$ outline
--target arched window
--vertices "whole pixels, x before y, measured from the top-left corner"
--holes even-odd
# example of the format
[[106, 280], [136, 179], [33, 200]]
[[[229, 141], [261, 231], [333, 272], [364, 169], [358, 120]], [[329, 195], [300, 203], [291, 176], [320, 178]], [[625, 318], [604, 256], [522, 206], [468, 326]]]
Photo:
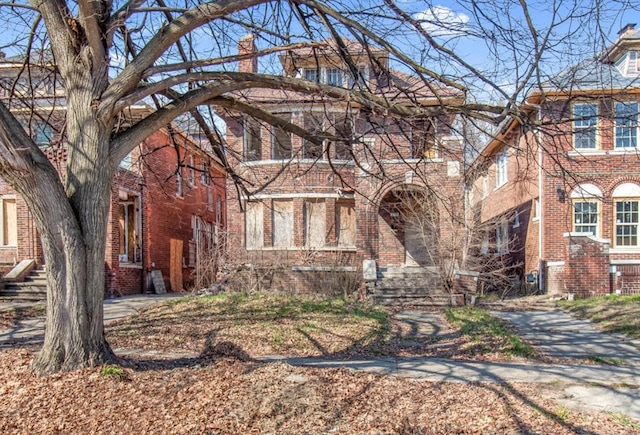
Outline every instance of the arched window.
[[596, 185], [585, 183], [576, 187], [571, 193], [571, 197], [573, 209], [573, 232], [590, 234], [596, 237], [600, 235], [600, 215], [602, 192]]
[[640, 186], [634, 183], [624, 183], [616, 187], [613, 193], [615, 218], [615, 246], [620, 247], [637, 248], [639, 245], [638, 234], [640, 195]]

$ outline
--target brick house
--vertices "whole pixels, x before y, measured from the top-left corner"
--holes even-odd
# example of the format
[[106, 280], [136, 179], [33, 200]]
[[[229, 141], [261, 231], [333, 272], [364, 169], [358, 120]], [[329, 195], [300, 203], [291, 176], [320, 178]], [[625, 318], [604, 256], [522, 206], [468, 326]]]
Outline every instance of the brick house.
[[[285, 281], [280, 285], [305, 288], [306, 282], [291, 276], [303, 270], [325, 271], [329, 268], [359, 269], [363, 260], [375, 260], [378, 267], [436, 267], [442, 252], [452, 252], [444, 243], [459, 234], [450, 214], [451, 205], [462, 203], [461, 177], [462, 141], [450, 128], [454, 116], [403, 120], [365, 110], [353, 102], [339, 101], [285, 90], [253, 89], [243, 93], [242, 97], [261, 108], [309, 131], [323, 142], [317, 143], [230, 111], [224, 113], [229, 161], [235, 172], [256, 189], [229, 198], [228, 209], [231, 255], [238, 262], [279, 265], [284, 271]], [[352, 65], [350, 70], [333, 42], [325, 41], [313, 47], [292, 50], [278, 57], [284, 75], [341, 87], [366, 86], [376, 95], [402, 103], [411, 104], [400, 95], [412, 94], [421, 105], [458, 104], [464, 99], [464, 93], [441, 85], [424, 83], [401, 72], [377, 73], [376, 64], [389, 67], [389, 54], [380, 48], [368, 47], [368, 53], [358, 42], [346, 41]], [[257, 50], [252, 35], [239, 40], [239, 54], [247, 54]], [[239, 72], [257, 73], [258, 69], [256, 58], [239, 61]], [[407, 208], [420, 207], [429, 225], [408, 218]]]
[[[198, 263], [208, 255], [216, 243], [218, 234], [225, 227], [226, 173], [206, 142], [200, 141], [173, 125], [153, 133], [121, 162], [113, 182], [106, 251], [106, 296], [142, 293], [152, 289], [151, 271], [161, 271], [166, 290], [181, 291], [193, 282]], [[4, 181], [0, 179], [0, 264], [4, 273], [23, 260], [34, 260], [37, 266], [43, 265], [44, 258], [35, 224], [23, 199]], [[44, 71], [43, 75], [33, 74], [31, 79], [38, 91], [37, 108], [20, 111], [13, 106], [25, 128], [58, 170], [61, 177], [65, 176], [66, 149], [60, 132], [65, 108], [51, 103], [64, 101], [61, 88], [54, 86], [46, 74], [46, 69], [32, 68], [32, 71]], [[8, 59], [0, 68], [3, 72], [0, 87], [0, 98], [7, 98], [19, 67]], [[143, 116], [151, 110], [144, 105], [133, 109], [129, 115], [133, 119]]]
[[632, 293], [640, 291], [640, 241], [638, 233], [640, 206], [640, 184], [638, 130], [640, 32], [630, 25], [622, 29], [616, 42], [601, 54], [566, 70], [545, 84], [543, 90], [530, 95], [524, 108], [530, 122], [522, 124], [514, 119], [509, 120], [483, 151], [475, 164], [475, 177], [470, 194], [478, 224], [492, 227], [485, 241], [492, 252], [507, 256], [519, 266], [517, 272], [522, 278], [528, 273], [531, 281], [537, 274], [540, 289], [549, 293], [570, 293], [587, 296], [615, 293]]

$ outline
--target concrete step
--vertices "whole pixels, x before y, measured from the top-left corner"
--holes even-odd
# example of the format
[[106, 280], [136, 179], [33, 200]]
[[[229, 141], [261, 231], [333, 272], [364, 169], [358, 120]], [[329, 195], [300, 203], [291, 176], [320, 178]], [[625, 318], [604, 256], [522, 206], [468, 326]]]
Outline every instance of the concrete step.
[[448, 296], [448, 294], [443, 292], [442, 290], [436, 287], [404, 287], [400, 288], [386, 287], [376, 287], [376, 288], [373, 294], [383, 296], [395, 297], [398, 296], [420, 296], [431, 295], [435, 296], [442, 295]]
[[46, 287], [18, 287], [18, 288], [11, 286], [11, 287], [0, 290], [0, 299], [19, 300], [39, 301], [46, 300]]
[[440, 281], [439, 279], [430, 278], [428, 279], [418, 278], [420, 279], [387, 279], [379, 280], [376, 284], [376, 288], [395, 288], [399, 289], [406, 288], [438, 288]]
[[437, 268], [433, 267], [425, 268], [413, 268], [391, 267], [385, 268], [378, 268], [378, 279], [395, 279], [404, 278], [409, 279], [416, 278], [414, 279], [420, 278], [439, 277], [438, 273]]
[[378, 304], [386, 306], [403, 306], [401, 305], [412, 306], [439, 307], [451, 306], [451, 298], [449, 294], [441, 295], [417, 295], [412, 297], [407, 295], [387, 296], [373, 294], [373, 301]]

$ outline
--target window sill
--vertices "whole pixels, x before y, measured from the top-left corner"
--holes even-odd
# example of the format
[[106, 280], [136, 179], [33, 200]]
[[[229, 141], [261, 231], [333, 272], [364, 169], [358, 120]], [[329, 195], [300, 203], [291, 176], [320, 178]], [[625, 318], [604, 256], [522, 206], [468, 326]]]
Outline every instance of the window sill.
[[508, 180], [507, 180], [502, 183], [498, 185], [496, 185], [495, 189], [494, 187], [494, 192], [500, 189], [504, 186], [508, 184]]
[[324, 247], [311, 248], [305, 247], [281, 247], [265, 246], [267, 247], [253, 248], [244, 248], [248, 251], [286, 251], [290, 252], [313, 251], [321, 251], [325, 252], [338, 251], [351, 251], [356, 252], [356, 246]]
[[3, 249], [15, 249], [19, 246], [15, 245], [0, 245], [0, 250]]
[[624, 246], [626, 247], [619, 247], [611, 248], [609, 249], [609, 253], [636, 253], [640, 252], [640, 246], [628, 247]]
[[632, 147], [628, 147], [626, 148], [617, 148], [613, 150], [610, 150], [609, 153], [611, 155], [625, 155], [629, 154], [634, 155], [640, 154], [638, 148]]
[[532, 220], [532, 222], [538, 222], [540, 221], [540, 217], [533, 217]]
[[600, 156], [605, 155], [608, 153], [604, 150], [600, 150], [596, 149], [591, 150], [589, 149], [585, 149], [579, 150], [575, 149], [571, 151], [568, 151], [568, 156], [573, 157], [594, 156]]
[[119, 264], [119, 268], [136, 269], [143, 269], [143, 268], [142, 264], [138, 263], [128, 263], [120, 262]]

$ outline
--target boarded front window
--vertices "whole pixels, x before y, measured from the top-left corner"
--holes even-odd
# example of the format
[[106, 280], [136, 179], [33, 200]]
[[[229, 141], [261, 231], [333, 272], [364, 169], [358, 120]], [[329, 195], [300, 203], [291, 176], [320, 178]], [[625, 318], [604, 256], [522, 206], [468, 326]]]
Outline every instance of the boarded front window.
[[324, 200], [309, 200], [305, 202], [305, 246], [311, 248], [316, 248], [325, 246], [326, 234], [326, 204]]
[[288, 248], [293, 246], [293, 201], [289, 200], [274, 200], [272, 216], [273, 220], [273, 247]]
[[262, 248], [264, 243], [263, 232], [263, 204], [259, 202], [249, 202], [246, 204], [245, 219], [245, 225], [246, 249], [255, 249]]
[[256, 120], [248, 117], [244, 122], [244, 156], [245, 160], [250, 161], [261, 160], [261, 129], [260, 123]]
[[3, 232], [1, 241], [3, 246], [17, 246], [17, 211], [15, 198], [2, 198], [2, 216], [3, 222], [2, 228]]
[[355, 238], [356, 230], [355, 232], [356, 225], [355, 203], [352, 201], [340, 201], [336, 203], [336, 235], [338, 246], [347, 247], [351, 247], [355, 246], [356, 236]]

